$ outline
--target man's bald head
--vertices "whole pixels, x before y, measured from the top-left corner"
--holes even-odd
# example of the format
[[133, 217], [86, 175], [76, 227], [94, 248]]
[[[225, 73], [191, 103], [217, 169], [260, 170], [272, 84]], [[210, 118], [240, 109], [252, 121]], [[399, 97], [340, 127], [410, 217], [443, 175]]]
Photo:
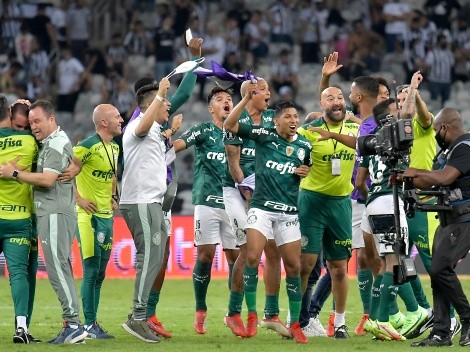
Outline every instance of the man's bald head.
[[459, 129], [463, 129], [463, 121], [461, 116], [459, 112], [456, 110], [452, 108], [443, 108], [435, 117], [434, 125], [438, 126], [448, 124], [455, 128]]
[[106, 120], [110, 118], [116, 109], [113, 105], [109, 104], [101, 104], [94, 108], [92, 117], [94, 125], [98, 128], [101, 120]]

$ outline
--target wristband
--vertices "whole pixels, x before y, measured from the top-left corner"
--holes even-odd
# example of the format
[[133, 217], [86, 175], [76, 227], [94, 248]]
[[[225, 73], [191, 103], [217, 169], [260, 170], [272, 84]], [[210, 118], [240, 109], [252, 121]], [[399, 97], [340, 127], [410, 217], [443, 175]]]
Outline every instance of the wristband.
[[161, 97], [158, 93], [155, 97], [155, 99], [161, 102], [162, 102], [166, 99], [163, 97]]
[[112, 199], [116, 201], [117, 203], [118, 201], [118, 195], [114, 194], [116, 195], [112, 195]]
[[178, 130], [172, 127], [170, 129], [172, 133], [171, 134], [171, 135], [175, 135], [175, 134], [177, 131]]

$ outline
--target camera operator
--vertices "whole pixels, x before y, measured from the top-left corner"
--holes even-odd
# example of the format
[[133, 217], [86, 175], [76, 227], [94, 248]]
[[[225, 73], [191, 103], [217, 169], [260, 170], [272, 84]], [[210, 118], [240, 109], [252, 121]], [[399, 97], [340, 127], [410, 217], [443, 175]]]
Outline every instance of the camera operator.
[[454, 270], [459, 260], [466, 256], [470, 248], [470, 236], [466, 233], [470, 232], [470, 158], [470, 135], [464, 131], [462, 118], [456, 110], [449, 108], [445, 108], [437, 114], [433, 123], [433, 128], [436, 133], [435, 138], [438, 144], [444, 152], [443, 161], [438, 170], [430, 171], [412, 168], [407, 168], [402, 177], [412, 178], [414, 187], [425, 190], [434, 187], [449, 187], [453, 194], [459, 193], [459, 197], [451, 198], [452, 212], [439, 212], [440, 225], [436, 231], [430, 273], [433, 292], [434, 306], [434, 327], [429, 337], [411, 345], [415, 346], [451, 346], [450, 321], [450, 306], [455, 307], [460, 317], [462, 325], [461, 337], [459, 343], [462, 346], [470, 345], [470, 306], [461, 286], [460, 282]]
[[[394, 282], [393, 267], [399, 263], [398, 258], [392, 247], [396, 239], [392, 231], [388, 233], [379, 233], [376, 228], [374, 232], [372, 228], [377, 226], [375, 220], [390, 214], [391, 226], [386, 225], [390, 230], [394, 229], [394, 211], [393, 190], [388, 181], [392, 168], [384, 161], [382, 154], [375, 155], [376, 150], [372, 150], [365, 153], [361, 150], [361, 161], [356, 180], [356, 186], [366, 200], [366, 210], [363, 216], [361, 227], [363, 231], [367, 254], [371, 253], [371, 246], [375, 246], [381, 257], [382, 263], [378, 277], [382, 276], [380, 288], [380, 303], [372, 300], [371, 312], [376, 311], [377, 303], [379, 303], [379, 311], [376, 321], [369, 321], [366, 329], [379, 339], [386, 340], [405, 340], [406, 336], [420, 329], [428, 315], [427, 310], [419, 306], [413, 293], [410, 283], [406, 282], [400, 285], [400, 296], [404, 301], [408, 314], [401, 328], [398, 332], [390, 322], [390, 306], [396, 298], [399, 288]], [[377, 126], [374, 132], [377, 136], [384, 122], [391, 114], [395, 113], [395, 99], [391, 98], [376, 105], [373, 110]], [[401, 231], [407, 245], [408, 228], [401, 198], [399, 202]], [[369, 190], [365, 181], [369, 175], [372, 183]], [[371, 319], [375, 319], [374, 315]]]

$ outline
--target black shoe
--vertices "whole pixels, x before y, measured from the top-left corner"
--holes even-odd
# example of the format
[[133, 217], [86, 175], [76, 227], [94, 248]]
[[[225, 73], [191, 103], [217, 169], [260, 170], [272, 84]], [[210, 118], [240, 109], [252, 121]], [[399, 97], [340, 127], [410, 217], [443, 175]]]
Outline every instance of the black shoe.
[[29, 335], [30, 339], [30, 343], [42, 343], [42, 340], [36, 338], [30, 334]]
[[453, 345], [451, 340], [450, 337], [442, 338], [440, 336], [434, 335], [430, 335], [429, 337], [425, 339], [411, 344], [411, 347], [438, 347], [447, 346], [451, 347]]
[[420, 336], [427, 330], [433, 327], [433, 324], [434, 316], [432, 312], [430, 317], [429, 315], [422, 324], [420, 328], [418, 329], [416, 329], [409, 333], [406, 337], [407, 340], [412, 339], [414, 339]]
[[13, 337], [13, 342], [16, 343], [28, 344], [33, 343], [33, 337], [27, 332], [22, 328], [20, 326], [15, 332], [14, 336]]
[[335, 339], [345, 339], [350, 337], [347, 331], [348, 329], [346, 325], [343, 325], [335, 329], [334, 336]]
[[459, 343], [461, 346], [465, 346], [470, 345], [470, 322], [462, 322], [461, 336], [459, 342]]

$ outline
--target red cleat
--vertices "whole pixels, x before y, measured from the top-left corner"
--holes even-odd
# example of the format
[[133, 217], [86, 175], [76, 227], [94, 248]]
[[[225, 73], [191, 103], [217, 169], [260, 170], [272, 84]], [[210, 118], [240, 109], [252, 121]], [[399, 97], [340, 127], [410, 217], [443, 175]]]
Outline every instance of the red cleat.
[[364, 325], [368, 318], [369, 318], [369, 314], [364, 313], [359, 323], [355, 329], [355, 334], [358, 335], [366, 335], [366, 331], [364, 329]]
[[291, 337], [289, 330], [279, 318], [278, 316], [275, 316], [271, 318], [265, 318], [262, 320], [260, 325], [264, 328], [273, 330], [277, 332], [279, 334], [284, 337]]
[[240, 314], [236, 314], [232, 316], [225, 316], [224, 321], [226, 326], [230, 328], [234, 335], [238, 336], [243, 338], [247, 336], [243, 322], [241, 318]]
[[206, 327], [205, 321], [206, 317], [206, 311], [202, 310], [199, 310], [195, 312], [194, 328], [197, 334], [205, 334], [207, 330]]
[[304, 344], [308, 343], [308, 339], [304, 334], [302, 330], [298, 321], [291, 325], [289, 329], [291, 337], [298, 343]]
[[326, 332], [327, 336], [329, 337], [333, 337], [335, 333], [334, 323], [335, 313], [333, 313], [335, 312], [331, 313], [329, 318], [327, 327]]
[[250, 338], [251, 337], [255, 336], [257, 334], [258, 318], [256, 313], [254, 312], [250, 312], [248, 315], [246, 329], [246, 337]]
[[159, 322], [159, 321], [155, 315], [152, 316], [147, 318], [147, 323], [150, 329], [156, 333], [159, 336], [166, 338], [171, 338], [172, 334], [168, 331], [164, 329], [161, 322]]

